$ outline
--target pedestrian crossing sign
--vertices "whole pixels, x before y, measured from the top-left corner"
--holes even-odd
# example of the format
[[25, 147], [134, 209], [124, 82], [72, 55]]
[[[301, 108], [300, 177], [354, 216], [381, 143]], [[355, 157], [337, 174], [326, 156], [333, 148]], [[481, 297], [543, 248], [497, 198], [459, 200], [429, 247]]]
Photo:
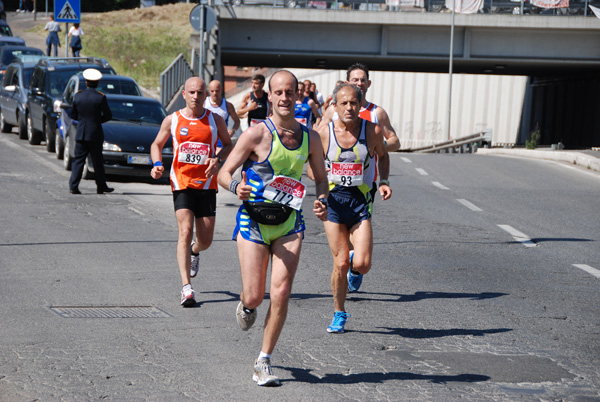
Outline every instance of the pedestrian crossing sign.
[[80, 0], [55, 0], [54, 5], [54, 17], [55, 21], [60, 22], [80, 23]]

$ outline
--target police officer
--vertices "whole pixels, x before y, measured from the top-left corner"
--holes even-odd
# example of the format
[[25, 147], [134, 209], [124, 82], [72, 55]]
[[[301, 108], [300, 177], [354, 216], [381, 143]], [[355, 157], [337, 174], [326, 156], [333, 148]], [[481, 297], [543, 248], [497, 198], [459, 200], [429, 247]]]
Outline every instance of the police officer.
[[112, 115], [105, 96], [102, 92], [96, 91], [102, 72], [90, 68], [83, 72], [87, 88], [77, 93], [74, 98], [71, 113], [72, 120], [78, 120], [74, 158], [72, 165], [72, 172], [69, 184], [71, 194], [81, 194], [78, 186], [81, 180], [86, 159], [89, 153], [91, 155], [98, 194], [109, 193], [115, 190], [107, 186], [102, 152], [104, 137], [102, 123], [111, 120]]

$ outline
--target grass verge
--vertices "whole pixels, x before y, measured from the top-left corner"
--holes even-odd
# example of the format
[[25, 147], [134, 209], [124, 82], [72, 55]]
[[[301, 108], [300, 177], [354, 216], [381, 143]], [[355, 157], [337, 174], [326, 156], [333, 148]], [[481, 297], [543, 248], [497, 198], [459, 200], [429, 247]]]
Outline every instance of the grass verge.
[[[115, 11], [103, 13], [83, 13], [81, 27], [84, 31], [82, 55], [106, 58], [118, 74], [133, 77], [139, 84], [153, 92], [158, 91], [160, 73], [182, 52], [188, 60], [191, 51], [190, 40], [192, 28], [189, 22], [189, 15], [191, 10], [196, 4], [181, 3], [162, 6], [157, 6], [141, 9]], [[40, 24], [31, 30], [45, 37], [44, 24]]]

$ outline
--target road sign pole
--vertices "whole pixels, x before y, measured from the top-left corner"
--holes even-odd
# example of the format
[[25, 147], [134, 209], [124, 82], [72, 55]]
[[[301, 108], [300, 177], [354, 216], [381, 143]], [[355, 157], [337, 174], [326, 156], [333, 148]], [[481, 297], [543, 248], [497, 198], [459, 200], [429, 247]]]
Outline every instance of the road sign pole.
[[205, 22], [206, 10], [204, 5], [201, 5], [200, 22], [200, 50], [199, 59], [200, 57], [199, 64], [199, 77], [204, 79], [204, 74], [205, 52]]
[[69, 23], [65, 23], [65, 57], [68, 57], [68, 50], [69, 46], [68, 45], [68, 37]]

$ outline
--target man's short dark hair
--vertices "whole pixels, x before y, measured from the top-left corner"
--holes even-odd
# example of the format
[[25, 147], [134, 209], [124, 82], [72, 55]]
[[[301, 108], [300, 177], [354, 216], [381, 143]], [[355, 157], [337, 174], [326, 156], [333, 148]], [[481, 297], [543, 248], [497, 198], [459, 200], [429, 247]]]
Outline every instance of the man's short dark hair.
[[349, 81], [350, 77], [350, 73], [355, 70], [361, 70], [365, 72], [368, 80], [369, 78], [369, 70], [367, 66], [365, 64], [361, 63], [353, 63], [347, 70], [347, 75], [346, 80]]
[[251, 80], [254, 81], [256, 80], [262, 83], [263, 84], [265, 83], [265, 79], [264, 75], [260, 74], [255, 74], [257, 75], [253, 75]]
[[99, 81], [92, 81], [86, 80], [86, 86], [90, 88], [97, 88], [99, 84]]

